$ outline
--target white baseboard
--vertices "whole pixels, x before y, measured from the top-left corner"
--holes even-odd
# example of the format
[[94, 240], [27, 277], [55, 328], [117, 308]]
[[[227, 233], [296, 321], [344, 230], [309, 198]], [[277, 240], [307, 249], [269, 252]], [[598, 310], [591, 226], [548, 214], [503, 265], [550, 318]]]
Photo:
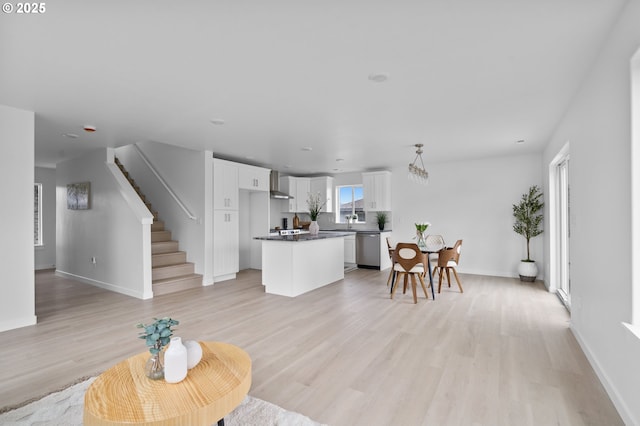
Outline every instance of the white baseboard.
[[50, 264], [48, 265], [37, 265], [35, 266], [35, 270], [40, 270], [55, 269], [55, 264]]
[[58, 270], [56, 270], [55, 274], [62, 277], [68, 278], [98, 287], [133, 297], [140, 299], [148, 299], [153, 297], [153, 295], [145, 295], [144, 293], [136, 291], [113, 284], [107, 283], [73, 274]]
[[571, 323], [570, 329], [595, 372], [622, 419], [626, 425], [640, 425], [640, 422], [633, 418], [631, 412], [615, 387], [588, 346], [574, 326]]
[[29, 317], [17, 318], [11, 319], [10, 321], [6, 321], [0, 322], [0, 332], [11, 330], [28, 326], [35, 325], [37, 322], [37, 318], [34, 314], [33, 316], [27, 316]]

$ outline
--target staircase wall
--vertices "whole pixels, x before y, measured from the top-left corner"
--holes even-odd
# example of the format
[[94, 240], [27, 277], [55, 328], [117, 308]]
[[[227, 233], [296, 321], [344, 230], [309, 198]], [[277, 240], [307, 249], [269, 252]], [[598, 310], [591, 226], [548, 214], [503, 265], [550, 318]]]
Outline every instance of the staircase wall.
[[2, 240], [0, 247], [0, 266], [2, 270], [2, 279], [0, 279], [0, 332], [29, 325], [36, 324], [35, 302], [33, 227], [34, 141], [35, 113], [0, 105], [0, 139], [3, 149], [3, 163], [0, 170], [2, 204], [0, 225]]
[[180, 241], [180, 250], [187, 252], [187, 260], [194, 263], [196, 273], [203, 275], [204, 285], [213, 284], [212, 257], [212, 245], [211, 224], [207, 218], [211, 218], [212, 200], [211, 158], [213, 154], [209, 151], [197, 151], [155, 142], [142, 142], [137, 144], [152, 165], [191, 213], [196, 216], [197, 220], [190, 219], [144, 162], [133, 145], [116, 148], [116, 155], [151, 204], [153, 209], [159, 212], [166, 229], [171, 231], [173, 239]]
[[[69, 277], [107, 289], [143, 299], [151, 298], [150, 231], [152, 217], [126, 180], [120, 175], [114, 174], [111, 169], [117, 168], [113, 162], [113, 149], [99, 149], [79, 158], [59, 163], [56, 170], [56, 266], [58, 274]], [[66, 195], [66, 184], [90, 181], [90, 210], [71, 210], [67, 208]], [[96, 258], [96, 264], [91, 262], [92, 257]]]

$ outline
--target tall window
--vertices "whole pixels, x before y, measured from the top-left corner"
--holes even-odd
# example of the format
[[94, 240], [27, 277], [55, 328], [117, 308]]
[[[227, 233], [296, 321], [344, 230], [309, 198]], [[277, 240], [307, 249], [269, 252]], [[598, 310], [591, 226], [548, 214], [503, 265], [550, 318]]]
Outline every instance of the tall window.
[[357, 220], [351, 223], [361, 223], [365, 222], [365, 217], [363, 197], [363, 189], [362, 185], [348, 185], [344, 186], [336, 186], [337, 195], [336, 200], [337, 205], [335, 210], [336, 212], [336, 223], [347, 223], [348, 221], [347, 216], [357, 216]]
[[36, 182], [34, 185], [34, 246], [43, 246], [42, 239], [42, 184]]

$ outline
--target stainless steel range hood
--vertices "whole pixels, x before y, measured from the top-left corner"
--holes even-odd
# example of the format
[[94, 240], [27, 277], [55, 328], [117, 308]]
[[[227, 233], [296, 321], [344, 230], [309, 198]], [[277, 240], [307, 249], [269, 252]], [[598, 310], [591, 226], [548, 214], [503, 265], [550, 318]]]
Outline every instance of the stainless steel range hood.
[[276, 199], [293, 199], [294, 197], [279, 190], [279, 172], [272, 170], [270, 176], [270, 197]]

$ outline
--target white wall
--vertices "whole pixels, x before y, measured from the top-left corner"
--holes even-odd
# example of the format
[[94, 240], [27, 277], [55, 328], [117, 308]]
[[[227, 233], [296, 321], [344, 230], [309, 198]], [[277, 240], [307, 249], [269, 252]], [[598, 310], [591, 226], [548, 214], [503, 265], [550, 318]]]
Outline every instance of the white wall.
[[206, 198], [213, 195], [207, 183], [205, 166], [211, 163], [211, 153], [206, 151], [196, 151], [165, 144], [152, 142], [143, 142], [138, 145], [152, 165], [192, 215], [196, 216], [197, 220], [191, 220], [146, 165], [133, 146], [127, 146], [116, 149], [116, 154], [152, 206], [159, 214], [159, 219], [165, 223], [165, 229], [171, 231], [173, 240], [178, 240], [180, 251], [187, 251], [187, 261], [195, 263], [195, 272], [204, 275], [204, 282], [213, 282], [213, 277], [207, 277], [207, 263], [213, 260], [205, 258], [206, 232], [205, 233]]
[[54, 268], [56, 263], [56, 186], [55, 169], [49, 168], [35, 167], [35, 183], [42, 183], [42, 236], [43, 246], [39, 246], [35, 247], [35, 270]]
[[[640, 340], [620, 323], [631, 321], [631, 304], [633, 289], [631, 278], [631, 195], [630, 150], [631, 145], [630, 74], [630, 59], [640, 46], [640, 1], [630, 1], [627, 5], [593, 67], [545, 150], [543, 161], [545, 168], [565, 143], [570, 141], [571, 231], [571, 327], [621, 415], [627, 424], [640, 424]], [[549, 244], [547, 235], [544, 244]]]
[[[458, 272], [497, 276], [518, 277], [517, 268], [521, 259], [526, 258], [526, 244], [524, 238], [513, 231], [512, 204], [516, 203], [532, 184], [542, 186], [541, 155], [534, 154], [518, 156], [434, 164], [427, 164], [430, 180], [428, 186], [421, 186], [408, 180], [405, 166], [392, 170], [392, 203], [393, 209], [392, 238], [395, 242], [402, 241], [411, 242], [415, 234], [414, 222], [427, 221], [431, 223], [428, 233], [442, 235], [448, 245], [453, 245], [457, 239], [464, 239]], [[531, 240], [531, 258], [536, 260], [540, 270], [539, 279], [543, 277], [543, 241], [540, 236]]]
[[[71, 277], [87, 283], [132, 296], [144, 299], [151, 297], [150, 268], [150, 226], [152, 218], [140, 200], [130, 195], [133, 191], [120, 174], [123, 183], [118, 181], [110, 169], [117, 167], [112, 163], [113, 149], [99, 149], [82, 157], [59, 163], [56, 170], [57, 199], [56, 269], [58, 274]], [[91, 182], [90, 210], [71, 210], [67, 208], [66, 197], [66, 187], [68, 183]], [[93, 256], [98, 261], [94, 264], [90, 261]]]
[[34, 113], [0, 105], [0, 144], [3, 148], [3, 158], [0, 174], [2, 205], [0, 212], [0, 233], [2, 240], [0, 247], [0, 266], [3, 276], [0, 282], [0, 331], [36, 324], [35, 306], [34, 257], [33, 225], [34, 143]]

